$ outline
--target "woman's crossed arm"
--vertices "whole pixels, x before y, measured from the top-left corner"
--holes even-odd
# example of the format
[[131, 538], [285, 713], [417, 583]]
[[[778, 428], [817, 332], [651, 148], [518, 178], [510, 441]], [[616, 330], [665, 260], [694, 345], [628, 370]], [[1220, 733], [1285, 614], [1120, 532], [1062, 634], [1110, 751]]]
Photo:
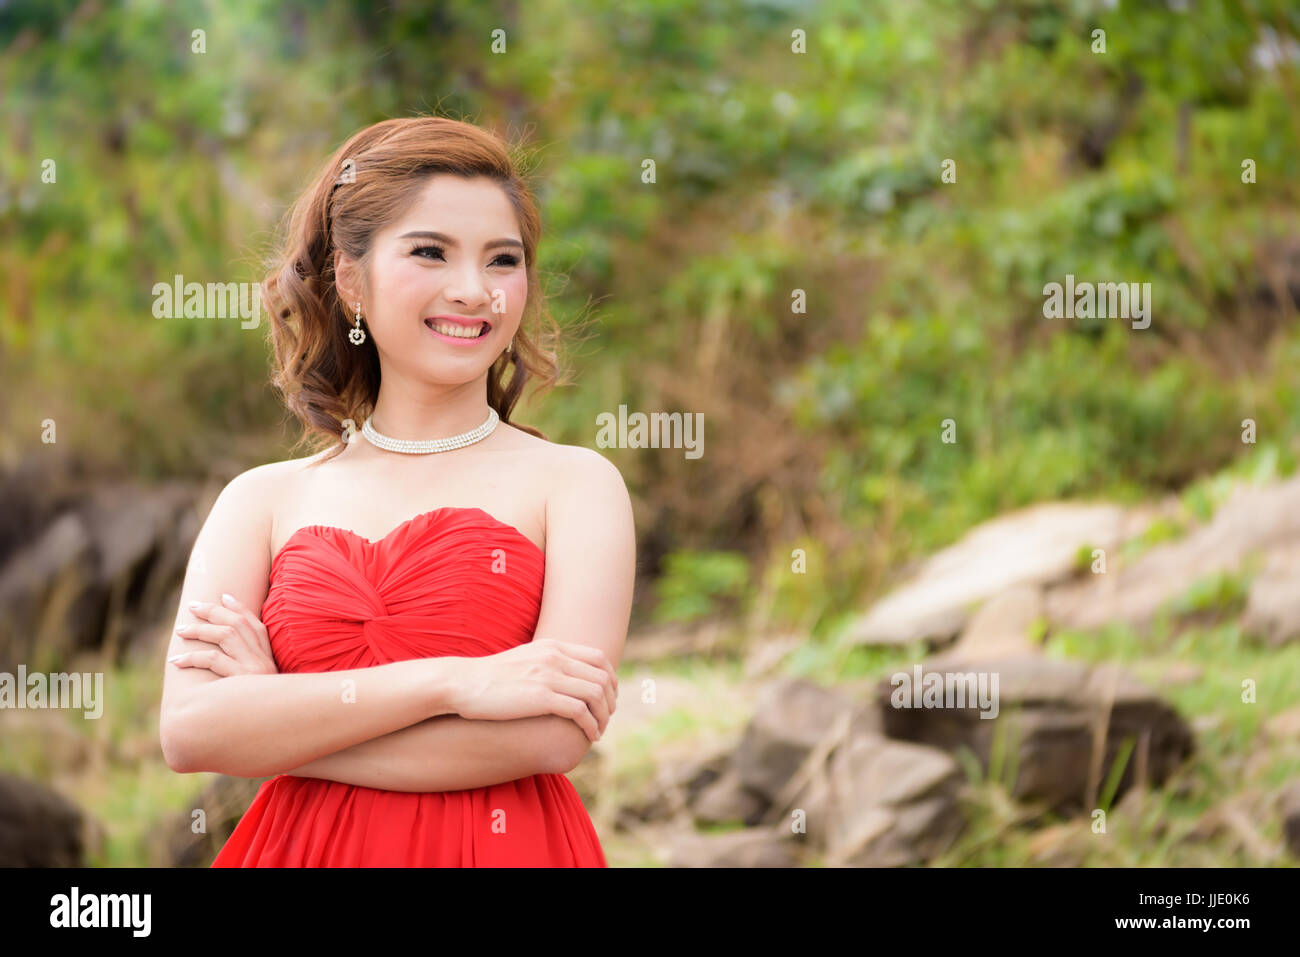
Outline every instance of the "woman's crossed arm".
[[[476, 720], [457, 716], [456, 659], [421, 659], [350, 671], [311, 674], [219, 673], [225, 658], [211, 643], [173, 635], [167, 655], [185, 654], [196, 667], [167, 667], [160, 720], [162, 746], [168, 765], [179, 771], [213, 771], [251, 777], [283, 772], [396, 790], [450, 790], [503, 782], [538, 773], [567, 771], [577, 764], [590, 744], [591, 715], [542, 713], [508, 720]], [[635, 562], [630, 502], [618, 472], [598, 454], [576, 449], [581, 458], [548, 509], [546, 590], [534, 644], [550, 640], [588, 646], [585, 657], [595, 663], [598, 650], [612, 672], [625, 639]], [[260, 609], [266, 597], [270, 571], [268, 494], [281, 469], [296, 463], [279, 463], [244, 472], [223, 490], [197, 540], [176, 619], [203, 625], [187, 608], [191, 600], [214, 602], [221, 591], [235, 595], [239, 605]], [[256, 659], [255, 640], [230, 637], [240, 652]], [[592, 674], [591, 666], [570, 662], [569, 670]], [[614, 705], [612, 695], [601, 718], [602, 727]]]
[[[598, 453], [573, 448], [567, 468], [548, 495], [545, 588], [534, 642], [554, 640], [586, 644], [601, 651], [615, 669], [622, 653], [630, 614], [635, 574], [635, 536], [631, 504], [620, 473]], [[293, 769], [287, 773], [391, 790], [438, 791], [487, 786], [538, 773], [564, 773], [576, 767], [592, 743], [574, 721], [553, 714], [504, 721], [474, 720], [444, 715], [367, 741]]]

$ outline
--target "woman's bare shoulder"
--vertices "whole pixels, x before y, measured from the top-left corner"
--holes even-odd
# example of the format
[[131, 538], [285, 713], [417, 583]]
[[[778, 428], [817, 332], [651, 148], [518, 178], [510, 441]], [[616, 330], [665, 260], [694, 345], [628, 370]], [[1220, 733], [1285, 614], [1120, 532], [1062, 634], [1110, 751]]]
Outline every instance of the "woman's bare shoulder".
[[542, 506], [547, 512], [551, 503], [567, 496], [580, 495], [612, 487], [625, 488], [623, 479], [613, 462], [596, 450], [583, 446], [561, 444], [512, 428], [512, 444], [515, 451], [522, 456], [520, 463], [534, 479], [542, 493]]
[[263, 520], [269, 522], [275, 513], [278, 502], [296, 486], [296, 479], [310, 467], [319, 463], [326, 453], [322, 452], [309, 456], [266, 463], [249, 468], [229, 481], [221, 495], [239, 500], [245, 508], [256, 510]]
[[545, 453], [545, 463], [538, 471], [546, 476], [547, 504], [566, 498], [571, 498], [593, 502], [606, 494], [627, 496], [625, 481], [616, 465], [599, 451], [583, 446], [548, 443], [550, 447]]
[[515, 429], [515, 448], [527, 454], [546, 475], [557, 478], [572, 474], [573, 470], [586, 471], [612, 468], [612, 463], [597, 451], [583, 446], [561, 444]]

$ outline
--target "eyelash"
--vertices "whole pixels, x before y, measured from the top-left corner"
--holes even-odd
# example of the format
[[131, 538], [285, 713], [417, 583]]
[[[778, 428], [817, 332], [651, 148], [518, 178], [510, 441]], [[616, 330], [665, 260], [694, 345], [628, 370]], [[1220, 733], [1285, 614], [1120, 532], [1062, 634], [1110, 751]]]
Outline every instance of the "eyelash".
[[[507, 267], [513, 267], [519, 265], [520, 261], [518, 257], [513, 256], [509, 254], [502, 254], [495, 258], [498, 260], [507, 260], [500, 264]], [[435, 245], [420, 245], [415, 247], [411, 250], [411, 254], [415, 255], [427, 250], [432, 250], [437, 251], [440, 255], [445, 251], [443, 247]], [[430, 257], [420, 257], [423, 258], [432, 258]]]

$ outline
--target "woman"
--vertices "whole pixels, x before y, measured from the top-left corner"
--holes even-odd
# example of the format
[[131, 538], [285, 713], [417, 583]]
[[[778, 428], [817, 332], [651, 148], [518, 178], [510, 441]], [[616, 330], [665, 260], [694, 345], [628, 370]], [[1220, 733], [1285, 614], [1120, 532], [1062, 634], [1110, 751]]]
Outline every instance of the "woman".
[[252, 468], [224, 487], [197, 539], [165, 670], [159, 734], [173, 770], [274, 778], [264, 783], [213, 866], [606, 866], [593, 824], [566, 776], [610, 720], [632, 598], [635, 552], [631, 504], [619, 472], [594, 450], [551, 444], [538, 431], [508, 421], [529, 376], [553, 383], [555, 366], [523, 324], [526, 303], [542, 316], [535, 255], [541, 226], [536, 207], [502, 140], [467, 123], [424, 116], [380, 122], [349, 138], [291, 211], [286, 247], [262, 289], [271, 313], [276, 385], [307, 433], [330, 443], [313, 456]]

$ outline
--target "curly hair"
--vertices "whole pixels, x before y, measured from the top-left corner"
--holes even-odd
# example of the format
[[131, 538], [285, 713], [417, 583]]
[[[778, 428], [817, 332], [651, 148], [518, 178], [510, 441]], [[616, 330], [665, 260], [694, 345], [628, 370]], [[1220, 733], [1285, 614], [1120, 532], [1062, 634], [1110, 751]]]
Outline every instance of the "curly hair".
[[[491, 178], [501, 186], [514, 207], [524, 245], [528, 295], [525, 314], [511, 349], [496, 360], [488, 372], [487, 401], [505, 423], [530, 379], [544, 392], [558, 382], [558, 361], [549, 345], [559, 339], [559, 328], [546, 308], [535, 263], [542, 224], [534, 196], [524, 176], [518, 148], [473, 124], [442, 117], [423, 116], [385, 120], [356, 132], [331, 156], [285, 216], [281, 236], [260, 287], [271, 318], [268, 336], [272, 352], [272, 383], [304, 430], [296, 446], [313, 445], [326, 462], [345, 449], [346, 422], [358, 423], [373, 411], [381, 379], [378, 353], [371, 336], [358, 348], [346, 338], [353, 319], [339, 295], [334, 280], [334, 253], [339, 249], [368, 266], [374, 235], [406, 209], [428, 178], [439, 173]], [[509, 423], [540, 438], [547, 436], [532, 426]]]

